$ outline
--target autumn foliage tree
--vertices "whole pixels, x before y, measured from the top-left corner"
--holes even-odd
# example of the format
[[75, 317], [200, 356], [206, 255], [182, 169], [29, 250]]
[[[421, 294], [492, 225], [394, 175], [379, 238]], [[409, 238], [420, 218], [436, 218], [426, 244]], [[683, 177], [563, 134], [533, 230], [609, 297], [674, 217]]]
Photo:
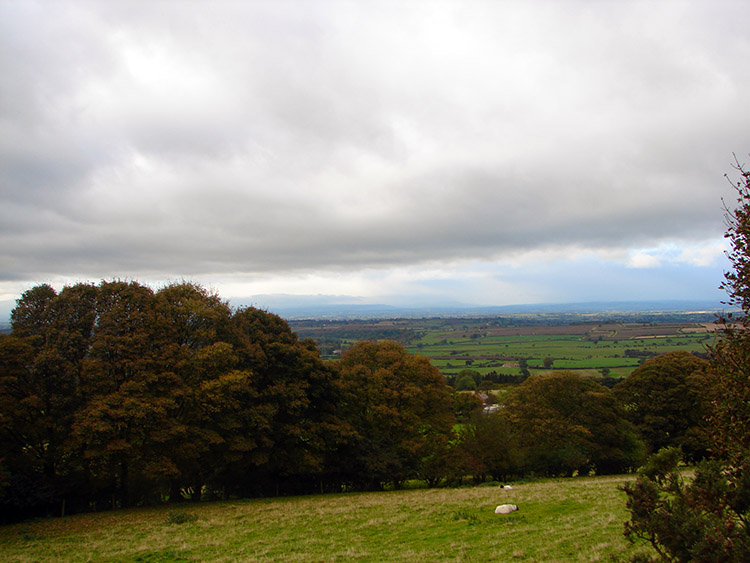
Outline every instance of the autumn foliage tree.
[[451, 396], [444, 378], [427, 358], [410, 355], [399, 343], [387, 342], [360, 342], [346, 352], [340, 362], [340, 386], [342, 393], [342, 417], [352, 430], [342, 448], [343, 478], [360, 488], [379, 488], [388, 483], [398, 485], [406, 479], [416, 477], [425, 462], [434, 462], [431, 456], [439, 455], [447, 445], [454, 420]]
[[128, 506], [137, 499], [146, 497], [152, 484], [176, 469], [165, 448], [173, 421], [170, 411], [175, 405], [175, 395], [180, 390], [174, 372], [161, 369], [154, 313], [155, 296], [151, 289], [135, 282], [116, 282], [101, 283], [96, 303], [96, 321], [82, 375], [82, 389], [87, 398], [85, 405], [77, 414], [74, 426], [74, 437], [83, 454], [94, 490], [110, 495], [121, 506]]
[[[343, 429], [338, 410], [340, 389], [335, 385], [339, 374], [329, 365], [324, 364], [314, 343], [309, 340], [299, 340], [284, 320], [277, 316], [254, 308], [246, 308], [235, 312], [232, 318], [230, 341], [238, 357], [237, 369], [244, 373], [252, 395], [237, 403], [243, 414], [244, 436], [252, 441], [251, 447], [234, 462], [230, 474], [235, 487], [239, 482], [242, 494], [269, 494], [281, 491], [302, 492], [326, 479], [328, 472], [326, 461], [331, 450], [336, 447]], [[238, 479], [238, 472], [245, 475]]]
[[460, 431], [450, 450], [451, 465], [451, 478], [459, 483], [464, 476], [471, 475], [475, 482], [483, 483], [488, 476], [495, 481], [503, 481], [522, 473], [521, 441], [523, 436], [513, 428], [507, 410], [491, 412], [485, 412], [480, 408], [472, 413]]
[[80, 284], [64, 288], [58, 295], [49, 285], [38, 286], [24, 293], [12, 315], [12, 334], [0, 337], [0, 444], [3, 454], [3, 492], [0, 507], [6, 518], [154, 502], [166, 497], [174, 501], [190, 495], [197, 500], [205, 489], [221, 494], [267, 494], [289, 491], [304, 492], [325, 478], [327, 455], [336, 448], [341, 430], [337, 408], [336, 370], [323, 363], [314, 344], [299, 340], [280, 317], [252, 308], [233, 310], [216, 295], [193, 283], [171, 284], [156, 292], [138, 282], [113, 281], [94, 285]]
[[36, 507], [59, 506], [63, 511], [66, 495], [81, 484], [82, 472], [78, 458], [70, 455], [71, 443], [70, 437], [76, 414], [85, 402], [82, 386], [84, 365], [94, 321], [95, 288], [84, 283], [63, 289], [59, 295], [49, 285], [41, 285], [27, 291], [12, 314], [13, 334], [0, 338], [0, 445], [10, 474], [5, 501], [19, 514], [32, 513]]

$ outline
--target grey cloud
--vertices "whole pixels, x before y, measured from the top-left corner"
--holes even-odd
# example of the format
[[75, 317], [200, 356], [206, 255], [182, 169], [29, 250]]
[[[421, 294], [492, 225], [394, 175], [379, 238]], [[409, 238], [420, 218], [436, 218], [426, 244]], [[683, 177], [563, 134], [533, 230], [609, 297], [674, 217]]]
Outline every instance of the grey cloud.
[[[732, 152], [748, 149], [750, 124], [743, 97], [750, 84], [743, 67], [750, 49], [744, 35], [731, 33], [749, 13], [744, 4], [725, 3], [706, 14], [703, 5], [677, 4], [655, 10], [581, 2], [569, 13], [545, 2], [522, 8], [513, 4], [398, 8], [393, 5], [323, 3], [314, 11], [303, 3], [180, 5], [144, 3], [129, 11], [115, 3], [62, 2], [47, 11], [34, 4], [2, 5], [2, 132], [2, 271], [5, 279], [30, 279], [51, 275], [182, 275], [371, 267], [427, 261], [494, 258], [523, 250], [572, 247], [613, 248], [654, 245], [667, 240], [705, 240], [722, 235], [720, 200]], [[727, 25], [704, 26], [708, 16]]]

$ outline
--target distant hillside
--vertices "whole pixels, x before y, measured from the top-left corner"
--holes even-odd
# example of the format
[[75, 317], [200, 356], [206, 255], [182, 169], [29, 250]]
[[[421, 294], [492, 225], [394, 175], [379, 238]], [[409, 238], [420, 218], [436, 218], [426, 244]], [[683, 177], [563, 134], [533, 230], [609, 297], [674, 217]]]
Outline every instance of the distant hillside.
[[[669, 322], [673, 321], [708, 322], [714, 321], [718, 313], [729, 310], [722, 303], [713, 301], [643, 301], [527, 304], [500, 306], [475, 306], [457, 303], [441, 306], [424, 306], [412, 307], [381, 304], [337, 303], [332, 296], [287, 296], [260, 296], [256, 299], [230, 300], [234, 306], [255, 306], [269, 311], [289, 320], [312, 319], [328, 320], [438, 318], [465, 317], [507, 317], [523, 323], [536, 322], [547, 324], [566, 324], [571, 322], [613, 320], [623, 319], [629, 322]], [[9, 333], [12, 325], [7, 321], [0, 321], [0, 333]]]
[[692, 315], [706, 321], [713, 320], [718, 314], [727, 308], [719, 302], [699, 301], [645, 301], [641, 302], [607, 302], [530, 304], [499, 306], [473, 306], [465, 305], [405, 307], [382, 304], [354, 304], [340, 303], [310, 304], [300, 303], [287, 305], [278, 303], [268, 307], [269, 311], [277, 314], [286, 319], [327, 319], [334, 320], [357, 319], [453, 317], [528, 316], [554, 317], [556, 322], [569, 316], [578, 318], [583, 315], [592, 315], [596, 317], [617, 318], [621, 316], [630, 320], [633, 316], [648, 317], [657, 316], [663, 321], [662, 317]]

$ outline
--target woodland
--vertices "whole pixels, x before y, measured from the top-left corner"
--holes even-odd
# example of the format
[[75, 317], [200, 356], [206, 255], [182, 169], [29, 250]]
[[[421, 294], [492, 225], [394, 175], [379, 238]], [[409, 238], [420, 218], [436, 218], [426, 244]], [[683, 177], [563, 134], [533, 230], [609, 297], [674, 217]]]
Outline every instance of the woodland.
[[612, 391], [596, 380], [562, 370], [550, 376], [531, 376], [504, 398], [502, 408], [488, 414], [475, 394], [456, 392], [427, 358], [409, 353], [393, 341], [360, 341], [335, 361], [323, 361], [313, 340], [299, 338], [279, 316], [254, 308], [234, 309], [203, 287], [190, 283], [173, 284], [155, 291], [132, 280], [70, 285], [58, 292], [44, 283], [25, 292], [12, 313], [12, 333], [0, 336], [0, 507], [4, 520], [185, 500], [367, 490], [401, 486], [408, 480], [419, 479], [431, 486], [506, 479], [527, 475], [558, 476], [628, 472], [642, 464], [645, 455], [663, 446], [680, 446], [692, 460], [705, 455], [700, 425], [708, 362], [683, 351], [651, 358]]

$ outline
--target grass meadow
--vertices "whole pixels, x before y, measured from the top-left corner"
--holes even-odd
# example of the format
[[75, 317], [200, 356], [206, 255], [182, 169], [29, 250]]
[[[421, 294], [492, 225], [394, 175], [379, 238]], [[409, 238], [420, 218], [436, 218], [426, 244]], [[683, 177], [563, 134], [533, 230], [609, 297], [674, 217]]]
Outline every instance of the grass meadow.
[[493, 374], [519, 376], [523, 373], [518, 362], [524, 358], [531, 373], [546, 373], [553, 369], [573, 370], [582, 375], [599, 376], [606, 374], [614, 378], [626, 377], [649, 357], [677, 350], [703, 354], [715, 341], [717, 326], [712, 314], [687, 314], [665, 317], [665, 322], [624, 322], [604, 320], [594, 321], [586, 315], [573, 316], [566, 324], [546, 324], [543, 317], [532, 315], [525, 319], [518, 319], [520, 324], [506, 324], [507, 319], [496, 317], [439, 318], [343, 321], [291, 321], [290, 326], [302, 337], [312, 338], [318, 343], [325, 359], [336, 360], [342, 352], [359, 340], [381, 340], [394, 339], [404, 344], [409, 352], [425, 356], [446, 376], [455, 375], [467, 367], [484, 375]]
[[[605, 476], [533, 481], [513, 485], [512, 491], [494, 486], [434, 489], [418, 489], [371, 493], [354, 493], [163, 506], [73, 516], [15, 524], [0, 528], [0, 559], [5, 562], [155, 562], [186, 561], [217, 562], [255, 561], [313, 562], [342, 561], [380, 562], [495, 561], [581, 562], [620, 561], [646, 547], [630, 545], [622, 536], [623, 524], [628, 518], [624, 493], [617, 488], [633, 476]], [[520, 510], [509, 515], [494, 515], [495, 506], [506, 503], [518, 503]]]
[[[548, 333], [535, 333], [530, 329], [517, 329], [519, 334], [511, 334], [510, 330], [467, 333], [469, 331], [437, 331], [427, 334], [407, 347], [410, 352], [426, 356], [446, 375], [456, 374], [463, 369], [471, 369], [483, 374], [493, 373], [519, 375], [520, 369], [515, 361], [507, 358], [527, 358], [531, 373], [547, 372], [543, 365], [545, 357], [552, 360], [554, 369], [569, 369], [585, 375], [598, 375], [605, 367], [611, 377], [626, 377], [648, 357], [676, 350], [691, 352], [706, 352], [707, 346], [713, 343], [713, 334], [705, 329], [699, 330], [684, 325], [653, 328], [649, 326], [596, 332], [592, 328], [583, 333], [580, 327], [544, 327]], [[565, 330], [581, 333], [565, 334]]]

